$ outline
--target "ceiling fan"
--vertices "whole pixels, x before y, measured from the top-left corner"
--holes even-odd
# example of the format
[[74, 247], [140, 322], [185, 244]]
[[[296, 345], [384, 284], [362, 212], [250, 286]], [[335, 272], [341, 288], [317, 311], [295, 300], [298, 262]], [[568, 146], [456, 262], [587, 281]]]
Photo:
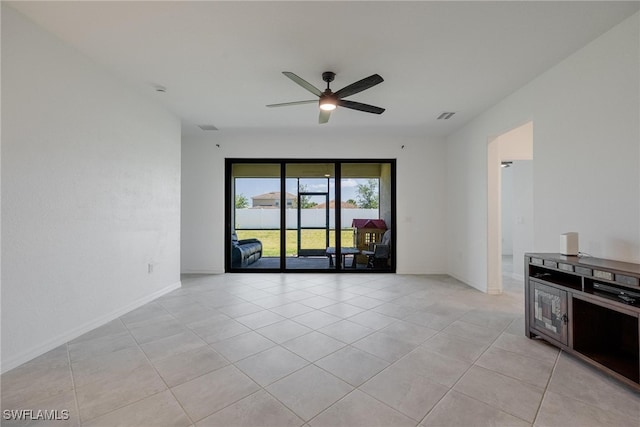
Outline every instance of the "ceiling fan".
[[323, 124], [328, 122], [331, 112], [338, 106], [360, 111], [376, 114], [382, 114], [385, 110], [384, 108], [347, 100], [345, 98], [370, 88], [384, 81], [380, 75], [376, 74], [370, 76], [349, 85], [335, 92], [330, 91], [330, 83], [335, 79], [335, 73], [331, 72], [326, 72], [322, 73], [322, 78], [327, 84], [327, 89], [323, 92], [294, 73], [285, 71], [283, 74], [308, 91], [319, 97], [319, 100], [311, 100], [299, 101], [267, 105], [267, 107], [276, 107], [296, 105], [318, 102], [320, 110], [319, 123]]

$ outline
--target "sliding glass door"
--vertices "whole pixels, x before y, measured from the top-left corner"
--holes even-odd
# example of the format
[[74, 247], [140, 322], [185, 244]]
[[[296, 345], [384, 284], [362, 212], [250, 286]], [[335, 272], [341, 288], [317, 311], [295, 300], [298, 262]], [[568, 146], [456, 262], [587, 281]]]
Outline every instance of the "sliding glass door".
[[395, 251], [392, 243], [395, 208], [395, 160], [280, 160], [226, 159], [226, 243], [227, 248], [226, 271], [234, 272], [239, 271], [355, 271], [364, 272], [395, 271]]

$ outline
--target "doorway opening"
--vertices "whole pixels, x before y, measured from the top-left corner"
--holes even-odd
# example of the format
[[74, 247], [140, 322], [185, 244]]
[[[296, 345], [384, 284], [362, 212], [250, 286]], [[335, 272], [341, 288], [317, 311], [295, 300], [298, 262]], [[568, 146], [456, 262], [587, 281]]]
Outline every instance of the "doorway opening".
[[[501, 294], [504, 288], [503, 275], [508, 278], [510, 285], [522, 280], [524, 267], [524, 253], [533, 249], [533, 122], [530, 121], [509, 131], [490, 139], [488, 145], [488, 188], [487, 195], [488, 213], [487, 236], [487, 294]], [[503, 267], [503, 256], [506, 264]]]

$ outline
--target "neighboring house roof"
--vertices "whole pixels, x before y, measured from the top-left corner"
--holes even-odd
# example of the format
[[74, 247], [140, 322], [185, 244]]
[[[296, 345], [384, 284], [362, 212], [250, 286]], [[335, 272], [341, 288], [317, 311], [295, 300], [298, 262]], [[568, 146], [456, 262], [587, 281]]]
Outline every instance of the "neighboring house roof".
[[369, 228], [385, 230], [388, 229], [383, 219], [353, 219], [352, 223], [352, 227], [360, 229], [361, 228]]
[[[251, 197], [251, 199], [268, 200], [279, 200], [280, 198], [280, 192], [271, 192], [267, 193]], [[293, 194], [287, 192], [286, 191], [285, 196], [287, 200], [293, 199], [297, 199], [297, 196]]]
[[[357, 205], [354, 204], [349, 202], [341, 202], [339, 206], [343, 209], [356, 209]], [[326, 207], [326, 203], [322, 203], [317, 205], [313, 208], [319, 209], [323, 209]], [[335, 208], [335, 200], [331, 200], [329, 203], [329, 208]]]

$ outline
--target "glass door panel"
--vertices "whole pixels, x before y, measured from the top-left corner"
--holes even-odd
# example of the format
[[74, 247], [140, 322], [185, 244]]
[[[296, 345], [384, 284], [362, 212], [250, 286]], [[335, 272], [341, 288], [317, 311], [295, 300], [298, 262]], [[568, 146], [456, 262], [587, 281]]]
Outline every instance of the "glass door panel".
[[391, 258], [390, 232], [385, 234], [392, 224], [391, 205], [391, 163], [366, 163], [343, 163], [341, 170], [341, 197], [343, 201], [341, 208], [342, 231], [350, 234], [351, 238], [343, 237], [342, 242], [342, 250], [357, 252], [355, 256], [357, 268], [366, 269], [387, 270], [391, 268]]
[[327, 255], [327, 248], [335, 245], [335, 233], [330, 233], [335, 217], [333, 213], [335, 204], [334, 199], [335, 190], [334, 165], [330, 163], [291, 163], [286, 165], [286, 184], [287, 194], [293, 195], [296, 201], [293, 207], [286, 212], [286, 224], [287, 234], [285, 268], [299, 270], [320, 270], [336, 267], [330, 265]]
[[[234, 164], [232, 168], [232, 185], [233, 205], [231, 215], [232, 223], [230, 251], [231, 268], [243, 270], [248, 269], [280, 269], [280, 225], [281, 221], [280, 217], [281, 207], [283, 203], [280, 190], [280, 164], [257, 164], [249, 163], [247, 164]], [[290, 202], [286, 198], [284, 203]]]

